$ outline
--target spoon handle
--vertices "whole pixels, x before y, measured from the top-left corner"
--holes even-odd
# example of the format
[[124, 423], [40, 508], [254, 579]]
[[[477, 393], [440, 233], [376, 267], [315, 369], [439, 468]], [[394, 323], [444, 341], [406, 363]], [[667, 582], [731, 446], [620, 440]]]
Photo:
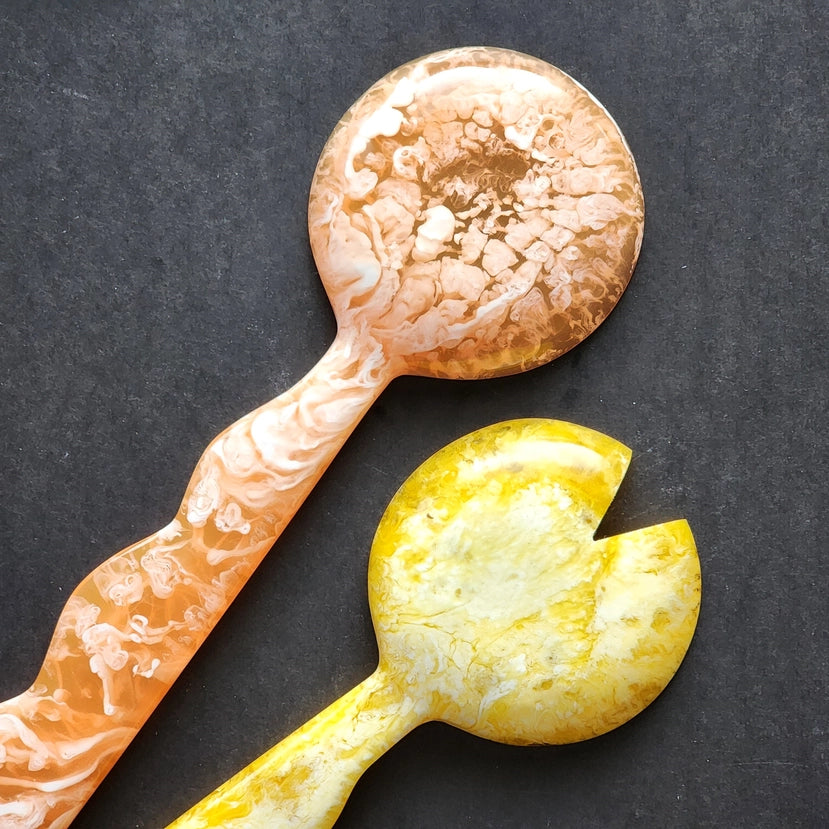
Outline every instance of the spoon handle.
[[261, 829], [286, 826], [322, 829], [333, 826], [358, 779], [371, 764], [422, 720], [415, 707], [379, 668], [375, 673], [219, 787], [171, 824], [167, 829], [206, 829], [211, 826], [226, 829]]
[[355, 426], [391, 378], [381, 352], [341, 332], [330, 349], [304, 379], [280, 396], [237, 421], [211, 442], [198, 462], [176, 517], [167, 527], [116, 554], [89, 574], [73, 592], [60, 616], [44, 662], [34, 683], [26, 692], [0, 704], [0, 825], [67, 827], [193, 655], [304, 500]]

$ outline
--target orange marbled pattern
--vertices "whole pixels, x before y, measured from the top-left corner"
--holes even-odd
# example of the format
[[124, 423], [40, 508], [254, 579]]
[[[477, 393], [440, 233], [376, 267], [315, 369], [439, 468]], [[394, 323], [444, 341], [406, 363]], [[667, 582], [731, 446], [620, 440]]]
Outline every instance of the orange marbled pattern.
[[378, 394], [394, 376], [405, 373], [474, 378], [512, 373], [544, 363], [573, 346], [604, 320], [628, 283], [641, 243], [643, 210], [641, 189], [633, 160], [614, 122], [589, 94], [564, 73], [537, 59], [500, 49], [464, 48], [429, 56], [399, 68], [371, 88], [344, 116], [322, 153], [310, 195], [309, 228], [313, 251], [338, 321], [337, 339], [318, 365], [292, 389], [236, 422], [210, 444], [199, 462], [175, 518], [166, 528], [110, 558], [76, 588], [62, 613], [43, 666], [28, 691], [0, 705], [0, 825], [17, 829], [68, 825], [209, 633]]
[[310, 375], [283, 395], [241, 419], [214, 440], [200, 459], [175, 519], [162, 530], [119, 553], [95, 569], [74, 591], [61, 615], [43, 665], [33, 685], [22, 694], [0, 705], [0, 826], [5, 828], [67, 827], [235, 597], [387, 380], [370, 362], [356, 358], [342, 336]]
[[[455, 377], [503, 375], [544, 363], [574, 346], [604, 320], [621, 295], [633, 271], [642, 239], [643, 200], [636, 168], [626, 144], [612, 119], [590, 94], [561, 71], [537, 59], [506, 50], [464, 48], [436, 54], [399, 68], [370, 89], [336, 128], [322, 154], [310, 200], [309, 223], [313, 250], [340, 324], [353, 327], [382, 344], [388, 356], [401, 364], [400, 372]], [[337, 288], [349, 284], [347, 295]]]

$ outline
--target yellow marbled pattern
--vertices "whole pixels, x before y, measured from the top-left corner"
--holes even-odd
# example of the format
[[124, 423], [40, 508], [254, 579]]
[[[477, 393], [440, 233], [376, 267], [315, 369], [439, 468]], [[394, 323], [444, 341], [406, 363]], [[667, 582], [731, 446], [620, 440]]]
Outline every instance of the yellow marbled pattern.
[[439, 719], [486, 738], [509, 743], [565, 743], [591, 738], [626, 722], [654, 699], [674, 675], [691, 641], [700, 607], [700, 569], [692, 534], [685, 520], [670, 522], [595, 541], [593, 536], [627, 469], [631, 452], [609, 437], [576, 425], [546, 420], [521, 420], [488, 427], [459, 440], [434, 455], [409, 478], [387, 508], [375, 536], [369, 564], [369, 597], [380, 653], [379, 667], [372, 676], [210, 795], [172, 825], [169, 829], [331, 827], [364, 769], [417, 724]]

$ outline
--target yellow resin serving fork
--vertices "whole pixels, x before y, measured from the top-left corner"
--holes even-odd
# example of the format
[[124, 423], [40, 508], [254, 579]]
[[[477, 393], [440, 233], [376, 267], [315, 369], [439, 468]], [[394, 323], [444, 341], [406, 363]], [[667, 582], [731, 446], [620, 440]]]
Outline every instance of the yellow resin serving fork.
[[369, 564], [369, 601], [380, 653], [378, 669], [363, 682], [171, 824], [170, 829], [277, 829], [284, 827], [332, 827], [362, 772], [398, 740], [422, 722], [440, 720], [486, 738], [513, 744], [577, 742], [620, 726], [648, 705], [666, 686], [686, 653], [697, 622], [701, 587], [699, 563], [689, 525], [682, 519], [599, 540], [592, 536], [618, 488], [630, 460], [630, 450], [610, 438], [580, 426], [551, 420], [519, 420], [488, 427], [458, 440], [427, 460], [404, 484], [385, 511], [374, 539]]

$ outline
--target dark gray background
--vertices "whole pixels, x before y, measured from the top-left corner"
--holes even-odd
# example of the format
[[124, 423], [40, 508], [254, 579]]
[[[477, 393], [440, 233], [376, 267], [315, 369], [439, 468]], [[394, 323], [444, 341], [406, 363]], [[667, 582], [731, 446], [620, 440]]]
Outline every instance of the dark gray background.
[[826, 189], [827, 21], [818, 2], [455, 2], [257, 2], [2, 3], [0, 13], [0, 699], [25, 689], [38, 668], [62, 604], [75, 584], [101, 560], [170, 520], [200, 451], [222, 427], [299, 379], [331, 343], [334, 322], [308, 250], [305, 201], [317, 156], [339, 116], [369, 85], [401, 62], [450, 46], [481, 43], [519, 49], [555, 63], [588, 87], [619, 121], [640, 167], [648, 210], [643, 252], [632, 285], [607, 323], [583, 345], [550, 366], [498, 381], [395, 380], [363, 422], [239, 599], [77, 820], [78, 828], [157, 827], [165, 823], [368, 674], [376, 661], [365, 590], [366, 559], [375, 527], [396, 486], [429, 454], [467, 431], [514, 416], [560, 417], [605, 431], [634, 448], [633, 467], [603, 527], [608, 534], [684, 515], [696, 534], [704, 575], [703, 611], [691, 650], [671, 686], [645, 713], [612, 734], [574, 747], [515, 748], [493, 744], [434, 723], [417, 730], [365, 773], [338, 827], [823, 826], [827, 813], [827, 545], [825, 528], [827, 371]]

